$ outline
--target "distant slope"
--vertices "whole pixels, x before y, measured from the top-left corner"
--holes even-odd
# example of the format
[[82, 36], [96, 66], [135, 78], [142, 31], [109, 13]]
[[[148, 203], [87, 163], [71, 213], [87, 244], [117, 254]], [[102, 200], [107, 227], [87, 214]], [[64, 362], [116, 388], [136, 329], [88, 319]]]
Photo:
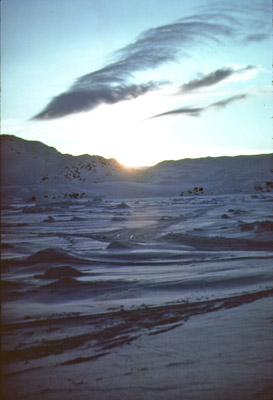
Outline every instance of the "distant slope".
[[221, 192], [225, 193], [229, 192], [252, 191], [269, 191], [271, 185], [265, 183], [273, 180], [273, 158], [272, 154], [266, 154], [264, 155], [241, 156], [229, 157], [211, 157], [195, 159], [186, 159], [175, 161], [164, 161], [146, 171], [146, 175], [145, 179], [151, 181], [157, 181], [163, 184], [167, 184], [181, 182], [181, 190], [187, 191], [198, 187], [203, 187], [211, 192]]
[[98, 156], [83, 155], [81, 156], [74, 156], [60, 153], [55, 149], [37, 141], [28, 141], [15, 136], [5, 135], [1, 135], [1, 153], [2, 185], [29, 185], [41, 183], [44, 184], [53, 183], [55, 184], [75, 181], [83, 183], [103, 182], [123, 179], [131, 176], [133, 171], [126, 169], [114, 159], [108, 159]]
[[102, 157], [89, 155], [75, 156], [60, 153], [55, 149], [45, 145], [40, 142], [24, 140], [15, 136], [1, 135], [1, 176], [2, 194], [15, 193], [12, 188], [17, 187], [16, 194], [26, 192], [25, 198], [29, 198], [29, 192], [44, 198], [61, 198], [65, 194], [66, 190], [90, 193], [90, 195], [99, 195], [139, 197], [146, 196], [168, 196], [237, 193], [264, 193], [273, 191], [273, 159], [271, 154], [248, 156], [224, 157], [192, 159], [185, 159], [177, 161], [164, 161], [150, 168], [143, 170], [137, 170], [125, 168], [114, 159], [106, 159]]

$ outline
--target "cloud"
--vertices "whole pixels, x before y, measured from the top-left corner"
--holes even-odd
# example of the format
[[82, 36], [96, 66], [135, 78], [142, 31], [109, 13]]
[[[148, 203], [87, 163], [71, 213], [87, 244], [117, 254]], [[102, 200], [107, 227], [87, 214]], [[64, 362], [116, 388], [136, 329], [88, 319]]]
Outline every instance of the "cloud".
[[248, 42], [260, 42], [266, 40], [268, 38], [268, 34], [261, 33], [258, 33], [254, 34], [250, 34], [245, 37], [245, 41]]
[[151, 119], [165, 116], [182, 114], [184, 115], [198, 117], [202, 113], [210, 109], [219, 109], [224, 108], [228, 105], [236, 101], [245, 99], [249, 95], [245, 94], [241, 94], [239, 95], [235, 95], [230, 97], [211, 104], [206, 106], [200, 107], [185, 107], [177, 109], [172, 110], [158, 114], [147, 119]]
[[[178, 61], [199, 51], [201, 47], [221, 43], [233, 42], [234, 38], [241, 39], [242, 35], [241, 28], [242, 15], [248, 15], [245, 11], [240, 17], [230, 8], [225, 10], [215, 7], [214, 12], [210, 9], [188, 17], [180, 19], [172, 23], [150, 29], [142, 33], [135, 41], [120, 49], [113, 54], [113, 61], [102, 68], [80, 77], [68, 90], [54, 97], [44, 109], [33, 118], [38, 120], [58, 118], [74, 113], [93, 109], [102, 103], [111, 104], [137, 97], [166, 84], [163, 82], [143, 82], [137, 85], [135, 74], [141, 71], [157, 68], [167, 63]], [[226, 78], [233, 71], [227, 70], [218, 70], [212, 75], [198, 80], [193, 83], [189, 82], [188, 85], [192, 84], [203, 86], [216, 83]], [[257, 34], [253, 32], [252, 39], [257, 38]]]
[[184, 91], [189, 91], [205, 87], [214, 85], [234, 75], [243, 73], [247, 71], [256, 69], [256, 67], [252, 66], [247, 66], [247, 67], [235, 70], [231, 68], [225, 68], [219, 69], [201, 77], [202, 78], [192, 80], [186, 84], [182, 85], [181, 90]]
[[62, 117], [69, 114], [90, 110], [102, 103], [113, 104], [123, 100], [127, 100], [135, 98], [157, 88], [158, 84], [151, 82], [143, 85], [120, 85], [113, 87], [109, 87], [106, 85], [97, 85], [93, 89], [79, 90], [81, 89], [66, 92], [54, 98], [42, 112], [34, 117], [36, 119], [48, 119]]
[[[56, 118], [74, 113], [93, 109], [103, 102], [110, 104], [123, 100], [134, 98], [158, 87], [157, 83], [142, 84], [136, 89], [135, 85], [128, 83], [135, 72], [155, 68], [168, 62], [173, 62], [182, 57], [189, 57], [188, 51], [192, 46], [210, 42], [213, 43], [218, 41], [222, 38], [232, 36], [233, 32], [233, 28], [229, 27], [227, 22], [221, 23], [214, 21], [215, 15], [210, 15], [205, 22], [201, 16], [194, 16], [190, 18], [182, 19], [174, 23], [147, 30], [139, 36], [136, 41], [121, 49], [115, 53], [116, 61], [109, 64], [103, 68], [80, 77], [70, 89], [53, 98], [43, 111], [36, 115], [33, 119], [49, 119]], [[133, 87], [133, 94], [131, 97], [130, 90]]]
[[245, 98], [249, 96], [246, 94], [242, 94], [238, 95], [235, 95], [217, 102], [213, 103], [205, 108], [224, 108], [231, 103], [235, 102], [236, 101], [245, 99]]
[[190, 116], [199, 116], [201, 112], [205, 110], [206, 107], [195, 108], [189, 107], [184, 107], [186, 108], [181, 108], [172, 110], [158, 114], [147, 119], [151, 119], [160, 117], [164, 116], [173, 115], [182, 114]]

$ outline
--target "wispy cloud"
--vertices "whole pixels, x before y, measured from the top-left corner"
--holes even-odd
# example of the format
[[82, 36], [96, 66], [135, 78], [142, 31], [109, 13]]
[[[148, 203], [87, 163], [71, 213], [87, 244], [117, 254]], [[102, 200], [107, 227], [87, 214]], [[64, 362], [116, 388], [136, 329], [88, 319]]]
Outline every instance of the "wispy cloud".
[[[54, 97], [44, 109], [33, 118], [38, 120], [58, 118], [74, 113], [93, 109], [102, 103], [111, 104], [137, 97], [166, 84], [163, 80], [159, 82], [145, 82], [141, 84], [136, 84], [134, 73], [150, 69], [154, 69], [164, 64], [177, 61], [184, 57], [189, 57], [203, 46], [227, 42], [232, 40], [242, 38], [240, 20], [233, 10], [221, 10], [216, 8], [212, 11], [207, 11], [178, 20], [173, 23], [150, 29], [144, 32], [132, 43], [118, 50], [113, 56], [113, 61], [102, 68], [80, 77], [68, 90]], [[190, 86], [200, 87], [217, 83], [234, 73], [231, 69], [215, 71], [212, 75], [205, 76], [201, 79], [190, 82], [183, 87], [191, 91]], [[248, 35], [248, 40], [262, 40], [259, 32], [257, 30]]]
[[245, 99], [249, 95], [245, 94], [241, 94], [239, 95], [235, 95], [213, 103], [205, 106], [199, 107], [185, 107], [172, 110], [161, 113], [153, 116], [147, 119], [151, 119], [165, 116], [178, 115], [180, 114], [190, 116], [198, 117], [202, 113], [211, 109], [219, 109], [224, 108], [233, 102]]
[[90, 110], [102, 103], [113, 104], [123, 100], [129, 100], [137, 97], [157, 88], [158, 84], [155, 82], [149, 82], [142, 85], [130, 84], [132, 85], [120, 85], [112, 87], [105, 85], [97, 85], [91, 90], [82, 90], [79, 88], [65, 92], [54, 98], [42, 112], [34, 117], [34, 119], [49, 119], [61, 117], [70, 114]]
[[264, 33], [257, 33], [253, 34], [250, 34], [245, 37], [245, 42], [261, 42], [268, 38], [268, 35]]
[[206, 109], [213, 108], [224, 108], [231, 103], [236, 102], [234, 101], [242, 100], [248, 97], [248, 95], [246, 94], [242, 94], [238, 95], [235, 95], [225, 99], [221, 100], [217, 102], [213, 103], [205, 108], [208, 108]]
[[[134, 72], [157, 67], [167, 62], [176, 61], [178, 57], [189, 56], [185, 49], [204, 40], [212, 42], [218, 41], [220, 37], [227, 37], [232, 35], [232, 28], [212, 21], [203, 22], [202, 19], [196, 17], [189, 21], [181, 20], [175, 23], [151, 29], [145, 32], [133, 43], [119, 50], [115, 55], [119, 59], [116, 61], [107, 65], [103, 68], [86, 75], [78, 79], [74, 85], [67, 91], [53, 98], [53, 99], [42, 112], [34, 117], [36, 119], [45, 119], [56, 118], [80, 111], [92, 110], [103, 102], [112, 104], [122, 100], [126, 100], [140, 95], [154, 89], [158, 84], [152, 83], [140, 85], [140, 89], [136, 90], [135, 85], [128, 83]], [[131, 97], [131, 90], [133, 87], [133, 94]]]
[[201, 74], [203, 75], [198, 79], [196, 79], [192, 80], [185, 84], [181, 86], [181, 91], [189, 91], [197, 89], [214, 85], [220, 82], [225, 80], [231, 76], [241, 74], [247, 71], [254, 70], [257, 68], [254, 66], [247, 66], [247, 67], [235, 70], [236, 69], [229, 68], [225, 68], [219, 69], [210, 73], [206, 75]]

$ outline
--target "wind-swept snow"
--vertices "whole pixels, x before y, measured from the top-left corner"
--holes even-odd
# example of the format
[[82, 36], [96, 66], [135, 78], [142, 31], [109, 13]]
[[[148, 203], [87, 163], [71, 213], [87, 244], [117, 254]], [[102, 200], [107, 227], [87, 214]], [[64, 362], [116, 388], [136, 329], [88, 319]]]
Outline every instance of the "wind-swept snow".
[[272, 362], [273, 236], [271, 155], [212, 158], [163, 162], [144, 171], [128, 170], [115, 161], [87, 155], [79, 157], [64, 155], [38, 142], [28, 142], [11, 136], [2, 136], [1, 290], [2, 300], [2, 390], [4, 399], [51, 400], [114, 400], [125, 399], [140, 400], [267, 400], [272, 398]]

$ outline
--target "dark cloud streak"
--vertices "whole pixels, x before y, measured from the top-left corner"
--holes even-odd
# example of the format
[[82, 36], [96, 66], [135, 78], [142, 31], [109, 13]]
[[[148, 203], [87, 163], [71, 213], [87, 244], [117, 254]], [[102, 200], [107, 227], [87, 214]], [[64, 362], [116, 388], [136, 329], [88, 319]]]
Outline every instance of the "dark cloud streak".
[[70, 92], [66, 92], [54, 98], [42, 112], [35, 117], [35, 119], [46, 119], [62, 117], [66, 115], [89, 110], [94, 108], [103, 103], [108, 104], [113, 104], [123, 100], [129, 100], [137, 97], [155, 89], [159, 85], [154, 82], [151, 82], [143, 85], [121, 85], [113, 87], [112, 88], [105, 85], [97, 86], [92, 90], [77, 90], [76, 88]]
[[182, 84], [181, 90], [184, 91], [189, 91], [197, 89], [214, 85], [234, 75], [242, 73], [251, 70], [255, 69], [257, 67], [251, 66], [247, 66], [249, 67], [238, 69], [240, 70], [235, 70], [231, 68], [225, 68], [219, 69], [206, 75], [204, 75], [199, 79], [195, 79], [183, 85]]
[[224, 108], [231, 103], [236, 102], [234, 101], [242, 100], [248, 97], [248, 95], [246, 94], [242, 94], [238, 95], [235, 95], [217, 102], [213, 103], [205, 108], [208, 108], [206, 109], [213, 108]]
[[228, 105], [236, 101], [245, 99], [249, 95], [245, 94], [241, 94], [239, 95], [235, 95], [230, 97], [211, 104], [206, 106], [200, 107], [185, 107], [177, 109], [172, 110], [155, 115], [147, 119], [151, 119], [166, 116], [183, 114], [182, 115], [192, 116], [196, 117], [201, 115], [200, 114], [208, 110], [213, 108], [217, 109], [224, 108]]
[[246, 36], [244, 40], [246, 41], [244, 42], [261, 42], [267, 39], [269, 35], [267, 34], [261, 33], [257, 33], [255, 34], [250, 34]]

